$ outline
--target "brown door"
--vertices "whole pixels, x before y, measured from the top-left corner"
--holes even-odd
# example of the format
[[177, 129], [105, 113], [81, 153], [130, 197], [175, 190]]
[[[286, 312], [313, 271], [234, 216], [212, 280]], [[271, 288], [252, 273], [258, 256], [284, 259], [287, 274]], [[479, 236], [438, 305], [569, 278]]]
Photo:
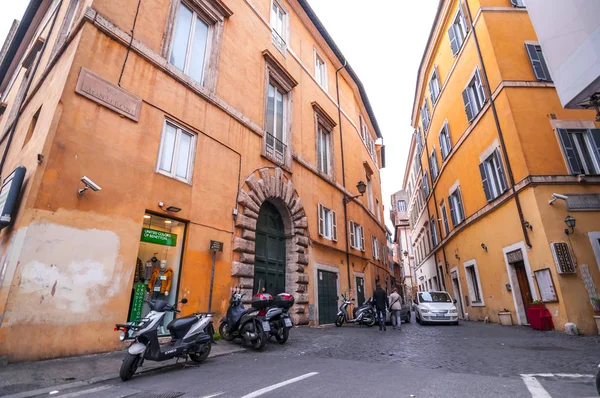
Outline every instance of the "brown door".
[[525, 312], [527, 313], [527, 309], [532, 303], [532, 297], [530, 288], [525, 268], [523, 261], [519, 261], [513, 264], [515, 268], [521, 294], [522, 301], [525, 308]]

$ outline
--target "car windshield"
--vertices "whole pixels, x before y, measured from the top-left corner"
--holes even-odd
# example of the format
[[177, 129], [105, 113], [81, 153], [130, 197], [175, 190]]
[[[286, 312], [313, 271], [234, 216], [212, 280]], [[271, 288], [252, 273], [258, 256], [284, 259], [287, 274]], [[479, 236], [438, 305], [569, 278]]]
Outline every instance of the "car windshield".
[[423, 293], [419, 293], [419, 301], [422, 302], [445, 302], [449, 303], [452, 302], [448, 294], [446, 293], [439, 293], [421, 292]]

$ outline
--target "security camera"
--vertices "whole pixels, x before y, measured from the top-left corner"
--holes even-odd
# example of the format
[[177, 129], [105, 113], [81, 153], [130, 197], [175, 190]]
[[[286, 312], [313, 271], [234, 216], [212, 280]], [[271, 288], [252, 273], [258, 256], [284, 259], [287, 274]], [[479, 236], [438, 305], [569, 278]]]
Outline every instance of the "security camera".
[[552, 198], [549, 202], [550, 205], [552, 205], [554, 201], [555, 201], [558, 199], [565, 200], [565, 202], [568, 198], [568, 196], [560, 194], [554, 193], [552, 194]]
[[86, 176], [82, 176], [81, 181], [85, 186], [85, 187], [78, 190], [78, 195], [82, 196], [84, 192], [88, 189], [90, 189], [94, 191], [100, 191], [102, 188], [91, 180], [91, 179]]

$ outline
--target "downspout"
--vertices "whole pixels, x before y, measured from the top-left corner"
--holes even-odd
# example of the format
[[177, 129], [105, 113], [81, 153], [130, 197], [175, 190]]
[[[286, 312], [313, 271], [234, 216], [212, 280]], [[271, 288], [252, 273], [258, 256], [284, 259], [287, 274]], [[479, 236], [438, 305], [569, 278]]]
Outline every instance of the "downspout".
[[[339, 87], [339, 72], [347, 66], [347, 60], [344, 59], [344, 62], [342, 66], [336, 70], [336, 92], [337, 98], [338, 120], [340, 139], [341, 151], [342, 173], [342, 185], [345, 191], [346, 189], [345, 164], [344, 155], [343, 134], [340, 98]], [[351, 289], [350, 262], [349, 245], [349, 233], [348, 228], [347, 205], [345, 198], [345, 194], [344, 192], [343, 202], [345, 233], [345, 247], [347, 270], [348, 291], [352, 290]]]
[[60, 2], [54, 11], [54, 17], [50, 26], [50, 29], [42, 46], [37, 57], [37, 61], [31, 74], [21, 101], [19, 105], [19, 109], [16, 115], [9, 134], [6, 147], [0, 162], [0, 179], [1, 177], [6, 160], [16, 129], [19, 120], [23, 110], [22, 108], [27, 99], [27, 96], [42, 58], [50, 37], [53, 31], [60, 9], [62, 6], [62, 0]]
[[466, 8], [468, 21], [473, 35], [479, 59], [482, 69], [483, 77], [485, 81], [485, 90], [490, 102], [498, 135], [502, 149], [504, 159], [510, 180], [511, 185], [512, 195], [515, 199], [516, 205], [524, 238], [528, 248], [532, 248], [531, 242], [527, 230], [519, 197], [516, 191], [514, 177], [511, 165], [508, 156], [503, 134], [500, 124], [498, 115], [491, 89], [486, 68], [483, 59], [478, 39], [473, 21], [471, 17], [471, 12], [468, 3], [463, 0], [459, 0], [459, 4], [462, 8], [464, 2]]

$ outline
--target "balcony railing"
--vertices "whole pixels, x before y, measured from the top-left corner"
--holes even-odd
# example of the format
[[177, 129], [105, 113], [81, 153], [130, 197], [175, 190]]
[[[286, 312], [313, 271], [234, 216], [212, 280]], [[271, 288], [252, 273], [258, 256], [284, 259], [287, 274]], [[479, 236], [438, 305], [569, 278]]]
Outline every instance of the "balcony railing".
[[279, 163], [284, 164], [285, 163], [285, 159], [286, 145], [281, 141], [271, 134], [266, 132], [266, 154], [275, 161]]

